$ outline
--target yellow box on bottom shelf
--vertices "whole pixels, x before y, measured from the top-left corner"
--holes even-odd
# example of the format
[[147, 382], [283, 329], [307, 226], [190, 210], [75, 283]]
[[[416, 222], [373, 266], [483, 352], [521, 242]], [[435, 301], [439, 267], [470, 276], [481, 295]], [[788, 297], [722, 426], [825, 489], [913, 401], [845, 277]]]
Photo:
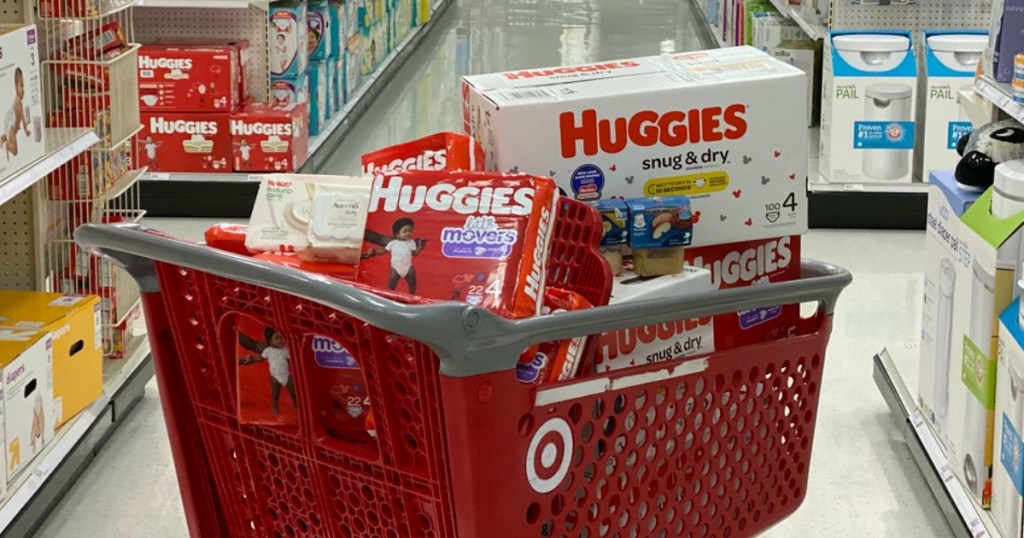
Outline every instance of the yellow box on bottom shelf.
[[102, 343], [100, 298], [93, 296], [88, 296], [8, 290], [0, 290], [0, 329], [36, 329], [48, 331], [53, 336], [53, 387], [54, 427], [61, 426], [101, 396], [103, 388], [102, 369]]

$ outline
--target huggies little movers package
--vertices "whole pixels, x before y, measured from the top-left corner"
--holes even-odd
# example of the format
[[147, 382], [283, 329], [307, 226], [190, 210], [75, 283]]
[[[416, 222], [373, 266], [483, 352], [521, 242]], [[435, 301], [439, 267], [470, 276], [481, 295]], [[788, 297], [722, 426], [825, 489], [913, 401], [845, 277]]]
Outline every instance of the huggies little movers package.
[[806, 167], [806, 73], [751, 47], [738, 47], [639, 59], [471, 76], [463, 78], [463, 117], [465, 129], [484, 146], [488, 169], [519, 171], [553, 177], [566, 194], [587, 202], [609, 197], [688, 196], [692, 203], [695, 247], [801, 234], [807, 230]]
[[374, 182], [363, 250], [356, 281], [377, 288], [432, 299], [461, 301], [480, 306], [508, 318], [532, 317], [541, 313], [546, 275], [546, 263], [558, 200], [557, 187], [549, 178], [479, 172], [407, 171], [376, 176]]
[[835, 30], [826, 38], [823, 62], [822, 108], [820, 143], [820, 175], [829, 182], [853, 182], [912, 181], [912, 155], [915, 142], [915, 115], [917, 78], [916, 61], [909, 32], [896, 30], [881, 32]]

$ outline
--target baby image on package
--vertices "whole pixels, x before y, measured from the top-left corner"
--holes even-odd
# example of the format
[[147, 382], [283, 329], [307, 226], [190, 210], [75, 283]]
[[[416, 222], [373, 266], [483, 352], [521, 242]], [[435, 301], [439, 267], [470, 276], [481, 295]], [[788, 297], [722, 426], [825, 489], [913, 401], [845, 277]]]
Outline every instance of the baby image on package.
[[250, 318], [240, 316], [236, 329], [237, 339], [235, 356], [237, 361], [238, 415], [241, 422], [278, 425], [298, 425], [298, 404], [294, 377], [292, 373], [292, 359], [283, 334], [277, 329]]

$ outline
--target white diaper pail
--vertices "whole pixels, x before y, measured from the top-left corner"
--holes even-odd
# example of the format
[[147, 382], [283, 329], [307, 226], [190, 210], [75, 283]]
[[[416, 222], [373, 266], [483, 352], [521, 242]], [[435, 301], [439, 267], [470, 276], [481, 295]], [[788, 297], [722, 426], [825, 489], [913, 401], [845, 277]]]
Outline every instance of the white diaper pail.
[[927, 37], [927, 45], [937, 59], [948, 68], [957, 71], [968, 73], [974, 72], [988, 43], [988, 36], [984, 34], [945, 34], [941, 35], [934, 35]]
[[[865, 91], [865, 103], [864, 120], [869, 121], [892, 122], [895, 127], [897, 122], [907, 122], [911, 120], [913, 89], [907, 84], [882, 83], [868, 86]], [[869, 178], [879, 180], [893, 180], [902, 178], [908, 174], [910, 163], [910, 149], [869, 149], [863, 151], [862, 173]]]
[[889, 71], [899, 66], [910, 52], [910, 39], [906, 36], [887, 34], [851, 34], [836, 36], [831, 40], [834, 48], [842, 59], [858, 70], [870, 72], [880, 72]]

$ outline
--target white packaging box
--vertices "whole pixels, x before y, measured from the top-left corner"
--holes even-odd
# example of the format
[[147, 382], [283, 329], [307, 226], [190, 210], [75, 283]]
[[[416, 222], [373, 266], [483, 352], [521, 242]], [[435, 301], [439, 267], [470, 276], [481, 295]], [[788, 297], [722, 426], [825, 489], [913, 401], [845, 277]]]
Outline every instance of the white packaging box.
[[[925, 86], [924, 135], [921, 150], [921, 175], [926, 178], [931, 171], [954, 170], [961, 157], [956, 152], [957, 144], [962, 136], [970, 133], [973, 127], [969, 117], [961, 108], [958, 97], [960, 90], [972, 90], [976, 63], [987, 40], [984, 31], [957, 30], [953, 31], [925, 31], [924, 63], [925, 69]], [[972, 37], [978, 52], [971, 52]], [[963, 50], [935, 50], [936, 46], [942, 49], [958, 48]]]
[[4, 50], [0, 62], [0, 117], [4, 118], [3, 129], [0, 133], [0, 153], [6, 157], [0, 159], [0, 179], [5, 178], [45, 156], [45, 138], [39, 57], [37, 44], [38, 34], [35, 25], [0, 25], [0, 50]]
[[693, 246], [713, 245], [805, 233], [807, 226], [806, 175], [806, 84], [804, 72], [749, 46], [603, 63], [464, 77], [464, 127], [483, 145], [490, 169], [552, 176], [567, 195], [586, 201], [618, 196], [688, 195], [695, 213]]
[[912, 155], [915, 142], [916, 61], [909, 32], [894, 30], [883, 32], [859, 31], [832, 31], [825, 40], [823, 58], [822, 105], [820, 143], [820, 174], [826, 181], [840, 183], [910, 182], [913, 178]]
[[52, 387], [53, 375], [53, 338], [46, 330], [35, 327], [0, 330], [0, 373], [3, 391], [3, 440], [6, 484], [12, 483], [53, 437], [55, 416]]
[[947, 439], [951, 384], [960, 385], [959, 378], [963, 334], [953, 335], [956, 305], [969, 304], [971, 260], [962, 238], [965, 231], [960, 219], [963, 214], [979, 197], [979, 192], [960, 190], [951, 171], [931, 175], [928, 191], [928, 207], [926, 220], [925, 275], [922, 328], [920, 348], [918, 405], [939, 436], [944, 445], [948, 445]]
[[1016, 282], [1020, 279], [1023, 212], [1001, 220], [991, 213], [993, 189], [989, 189], [962, 215], [959, 243], [959, 259], [955, 260], [956, 280], [952, 311], [952, 356], [949, 388], [950, 392], [944, 439], [953, 471], [982, 505], [988, 508], [992, 464], [996, 390], [996, 360], [998, 345], [998, 315], [1012, 303], [1018, 293]]
[[1024, 448], [1021, 435], [1024, 430], [1024, 333], [1018, 320], [1019, 299], [1011, 304], [1000, 316], [998, 354], [996, 370], [995, 436], [992, 476], [991, 511], [1003, 538], [1022, 538], [1022, 515], [1024, 508]]
[[[712, 318], [704, 318], [665, 323], [602, 334], [599, 337], [598, 370], [602, 372], [644, 364], [651, 364], [714, 351], [714, 327]], [[653, 277], [640, 277], [631, 271], [631, 266], [627, 266], [621, 275], [613, 278], [612, 296], [609, 303], [613, 304], [713, 290], [711, 273], [708, 269], [686, 266], [681, 274]]]

